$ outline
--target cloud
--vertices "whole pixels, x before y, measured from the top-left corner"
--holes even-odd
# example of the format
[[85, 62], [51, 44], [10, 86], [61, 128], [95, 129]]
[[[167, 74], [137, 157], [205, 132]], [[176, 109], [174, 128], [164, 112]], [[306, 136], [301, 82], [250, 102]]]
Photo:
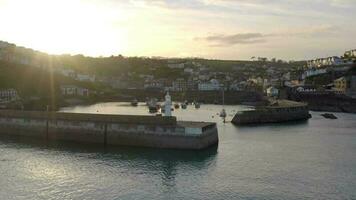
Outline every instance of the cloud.
[[255, 32], [245, 33], [223, 34], [217, 34], [211, 35], [204, 37], [196, 37], [195, 40], [208, 42], [209, 46], [216, 47], [227, 47], [236, 45], [241, 44], [252, 44], [263, 43], [267, 41], [271, 38], [282, 37], [320, 37], [326, 34], [329, 35], [334, 33], [335, 27], [328, 25], [323, 25], [321, 26], [305, 27], [292, 29], [282, 30], [278, 32], [263, 33]]
[[260, 33], [236, 33], [238, 34], [227, 35], [221, 34], [217, 35], [213, 35], [201, 38], [196, 38], [196, 40], [202, 40], [206, 41], [212, 45], [209, 46], [230, 46], [238, 44], [244, 44], [261, 43], [265, 41], [264, 39], [264, 35]]
[[353, 12], [356, 6], [356, 0], [316, 0], [312, 1], [308, 0], [129, 0], [128, 2], [138, 5], [150, 7], [156, 7], [174, 10], [181, 9], [179, 10], [206, 11], [210, 12], [212, 11], [221, 13], [232, 12], [246, 13], [258, 15], [265, 14], [263, 15], [286, 16], [297, 16], [302, 17], [306, 14], [314, 16], [318, 13], [333, 12], [337, 11], [342, 12]]

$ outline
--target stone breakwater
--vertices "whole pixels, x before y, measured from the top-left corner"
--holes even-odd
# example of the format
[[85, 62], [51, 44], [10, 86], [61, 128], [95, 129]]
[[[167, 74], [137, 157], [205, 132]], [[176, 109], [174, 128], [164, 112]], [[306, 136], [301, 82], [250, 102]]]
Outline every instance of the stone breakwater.
[[5, 135], [11, 135], [25, 137], [31, 137], [46, 140], [68, 141], [86, 143], [92, 143], [106, 145], [122, 145], [180, 149], [203, 149], [218, 143], [218, 131], [215, 123], [177, 121], [175, 117], [147, 116], [125, 115], [80, 114], [74, 113], [41, 112], [33, 111], [22, 111], [4, 110], [0, 112], [0, 134]]
[[305, 120], [309, 119], [311, 116], [309, 113], [308, 104], [284, 100], [279, 100], [268, 106], [259, 107], [254, 110], [238, 112], [232, 120], [232, 123], [239, 125], [249, 124], [272, 123], [277, 123], [290, 121]]

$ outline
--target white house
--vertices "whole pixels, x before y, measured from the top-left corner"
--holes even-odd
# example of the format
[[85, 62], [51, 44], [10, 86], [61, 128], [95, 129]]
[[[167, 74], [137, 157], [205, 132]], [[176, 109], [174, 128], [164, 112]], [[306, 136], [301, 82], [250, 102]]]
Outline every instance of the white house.
[[267, 88], [266, 92], [267, 96], [272, 97], [277, 97], [279, 93], [279, 90], [277, 88], [273, 87], [268, 87], [270, 88]]
[[76, 79], [76, 80], [81, 81], [95, 82], [95, 78], [94, 74], [93, 76], [86, 74], [77, 74]]
[[185, 63], [168, 63], [168, 67], [172, 69], [183, 69], [185, 65]]
[[184, 70], [184, 74], [185, 73], [193, 74], [194, 70], [191, 68], [185, 68]]
[[314, 69], [309, 69], [304, 72], [302, 76], [303, 80], [304, 79], [307, 77], [318, 75], [327, 73], [327, 69], [325, 68], [318, 69], [312, 68]]
[[89, 96], [89, 89], [80, 87], [79, 86], [71, 85], [63, 85], [59, 88], [61, 88], [62, 95], [67, 96]]
[[0, 90], [0, 102], [7, 102], [5, 103], [15, 101], [19, 99], [19, 96], [16, 90], [12, 88], [10, 89], [8, 89]]
[[144, 89], [163, 89], [164, 86], [163, 86], [162, 82], [161, 82], [157, 80], [149, 80], [145, 81], [144, 85]]
[[340, 58], [336, 56], [332, 56], [334, 57], [329, 57], [329, 64], [334, 65], [340, 65], [344, 64], [343, 60]]
[[316, 92], [316, 89], [314, 88], [300, 86], [297, 88], [296, 87], [296, 91], [299, 92]]
[[212, 79], [208, 82], [199, 83], [198, 86], [198, 90], [203, 91], [209, 91], [220, 90], [221, 88], [221, 86], [218, 80], [214, 79]]
[[153, 80], [154, 78], [154, 76], [152, 75], [144, 74], [140, 74], [139, 77], [144, 79], [147, 80]]
[[341, 65], [345, 63], [344, 62], [341, 58], [336, 56], [332, 56], [332, 57], [323, 58], [319, 58], [314, 60], [311, 60], [307, 61], [307, 67], [310, 68], [317, 68], [325, 66], [337, 65]]
[[198, 77], [198, 79], [204, 81], [209, 80], [210, 76], [206, 74], [200, 74]]
[[76, 77], [76, 73], [75, 71], [71, 69], [66, 69], [60, 68], [56, 70], [57, 72], [67, 77], [75, 78]]
[[356, 49], [351, 50], [347, 51], [346, 51], [344, 55], [348, 57], [356, 57]]

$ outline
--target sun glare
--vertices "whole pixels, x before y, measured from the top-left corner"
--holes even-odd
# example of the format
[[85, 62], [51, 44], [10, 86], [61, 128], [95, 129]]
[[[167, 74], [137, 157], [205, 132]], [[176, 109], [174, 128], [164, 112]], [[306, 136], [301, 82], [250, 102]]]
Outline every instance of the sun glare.
[[16, 1], [6, 4], [6, 11], [13, 13], [11, 19], [6, 19], [6, 23], [12, 27], [12, 32], [8, 34], [19, 42], [22, 46], [30, 46], [36, 49], [50, 53], [55, 54], [69, 53], [73, 54], [78, 53], [95, 56], [102, 55], [110, 55], [114, 52], [121, 53], [127, 49], [127, 31], [123, 28], [117, 27], [112, 19], [119, 19], [126, 16], [123, 10], [110, 10], [106, 7], [98, 7], [93, 4], [86, 3], [79, 1], [50, 1], [38, 0], [36, 1], [21, 1], [21, 7]]

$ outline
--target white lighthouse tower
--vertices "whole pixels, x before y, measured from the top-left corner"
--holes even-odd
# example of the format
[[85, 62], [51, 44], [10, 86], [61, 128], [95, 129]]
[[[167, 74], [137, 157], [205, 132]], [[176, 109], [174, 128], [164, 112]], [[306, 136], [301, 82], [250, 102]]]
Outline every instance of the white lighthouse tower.
[[165, 108], [165, 112], [164, 115], [167, 116], [172, 116], [171, 109], [172, 104], [171, 97], [169, 94], [168, 90], [167, 93], [165, 97], [165, 106], [164, 104]]

